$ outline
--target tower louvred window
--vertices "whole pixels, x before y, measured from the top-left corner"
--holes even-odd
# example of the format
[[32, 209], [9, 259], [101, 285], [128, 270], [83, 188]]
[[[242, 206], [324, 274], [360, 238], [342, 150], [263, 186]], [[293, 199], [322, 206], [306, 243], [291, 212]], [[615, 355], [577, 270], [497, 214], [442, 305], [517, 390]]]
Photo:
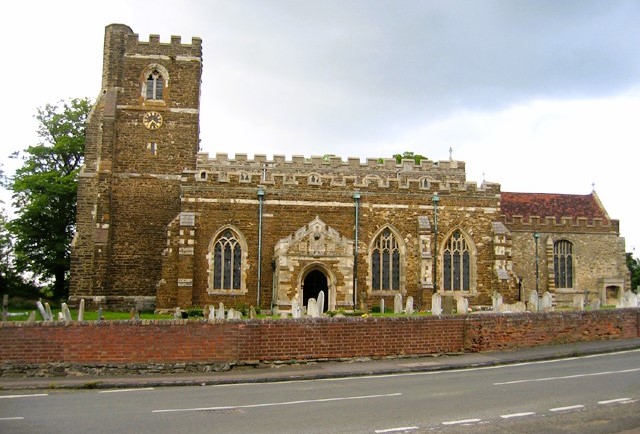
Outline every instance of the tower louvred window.
[[159, 71], [155, 70], [147, 77], [146, 90], [146, 98], [150, 100], [163, 100], [164, 80], [162, 76]]

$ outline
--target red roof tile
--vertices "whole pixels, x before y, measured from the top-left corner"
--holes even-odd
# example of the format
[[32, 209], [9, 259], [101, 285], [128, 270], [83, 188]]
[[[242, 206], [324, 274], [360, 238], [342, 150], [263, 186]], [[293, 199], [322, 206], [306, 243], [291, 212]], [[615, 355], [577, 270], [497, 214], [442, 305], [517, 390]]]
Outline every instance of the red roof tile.
[[597, 197], [595, 193], [587, 195], [554, 194], [542, 193], [523, 193], [501, 192], [501, 213], [510, 219], [514, 216], [521, 216], [526, 220], [533, 216], [537, 216], [543, 219], [546, 217], [555, 217], [558, 222], [564, 217], [570, 217], [574, 220], [579, 217], [587, 218], [590, 221], [597, 218], [608, 221], [609, 217]]

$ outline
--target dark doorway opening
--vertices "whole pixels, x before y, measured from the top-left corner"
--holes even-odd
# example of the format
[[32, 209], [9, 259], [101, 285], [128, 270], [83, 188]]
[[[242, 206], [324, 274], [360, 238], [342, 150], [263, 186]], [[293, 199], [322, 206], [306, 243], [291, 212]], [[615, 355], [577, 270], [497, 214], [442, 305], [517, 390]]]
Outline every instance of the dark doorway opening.
[[320, 291], [324, 291], [324, 301], [323, 306], [318, 306], [319, 310], [326, 313], [328, 304], [328, 289], [327, 278], [324, 273], [318, 270], [314, 270], [309, 272], [304, 279], [303, 286], [303, 302], [304, 306], [308, 306], [308, 300], [313, 297], [317, 301]]

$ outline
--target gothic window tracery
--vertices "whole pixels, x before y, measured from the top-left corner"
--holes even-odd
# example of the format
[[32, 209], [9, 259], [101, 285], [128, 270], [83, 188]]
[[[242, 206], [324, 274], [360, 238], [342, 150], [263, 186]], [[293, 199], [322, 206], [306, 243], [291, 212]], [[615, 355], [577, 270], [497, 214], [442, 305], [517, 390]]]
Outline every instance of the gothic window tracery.
[[230, 229], [224, 229], [217, 237], [213, 243], [209, 259], [212, 276], [211, 280], [213, 290], [240, 290], [242, 286], [243, 254], [242, 244], [237, 234]]
[[453, 290], [458, 291], [470, 291], [471, 287], [471, 257], [469, 244], [461, 231], [456, 230], [447, 241], [443, 250], [443, 289], [449, 291]]
[[561, 240], [554, 243], [554, 268], [555, 284], [556, 288], [573, 288], [573, 247], [572, 243], [566, 240]]
[[378, 236], [374, 242], [371, 253], [372, 285], [372, 290], [384, 290], [382, 291], [392, 290], [396, 291], [400, 289], [400, 280], [401, 254], [398, 241], [394, 233], [389, 228], [385, 228]]

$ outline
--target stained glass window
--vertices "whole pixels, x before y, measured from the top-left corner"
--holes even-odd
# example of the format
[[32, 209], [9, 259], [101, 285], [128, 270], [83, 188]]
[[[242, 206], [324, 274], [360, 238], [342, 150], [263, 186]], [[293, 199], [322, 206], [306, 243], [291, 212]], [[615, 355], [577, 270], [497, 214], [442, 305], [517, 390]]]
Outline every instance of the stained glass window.
[[572, 247], [573, 247], [572, 243], [566, 240], [561, 240], [554, 243], [554, 266], [555, 284], [556, 288], [573, 288], [573, 282]]
[[469, 291], [471, 286], [470, 272], [471, 268], [471, 257], [467, 241], [460, 231], [456, 230], [451, 236], [445, 245], [443, 252], [443, 286], [444, 290]]
[[398, 243], [394, 234], [387, 228], [377, 237], [373, 245], [371, 256], [372, 282], [372, 290], [400, 290], [400, 269], [401, 257]]
[[213, 253], [213, 285], [214, 289], [241, 289], [241, 284], [242, 254], [242, 249], [237, 237], [231, 230], [227, 229], [218, 237], [214, 244]]

